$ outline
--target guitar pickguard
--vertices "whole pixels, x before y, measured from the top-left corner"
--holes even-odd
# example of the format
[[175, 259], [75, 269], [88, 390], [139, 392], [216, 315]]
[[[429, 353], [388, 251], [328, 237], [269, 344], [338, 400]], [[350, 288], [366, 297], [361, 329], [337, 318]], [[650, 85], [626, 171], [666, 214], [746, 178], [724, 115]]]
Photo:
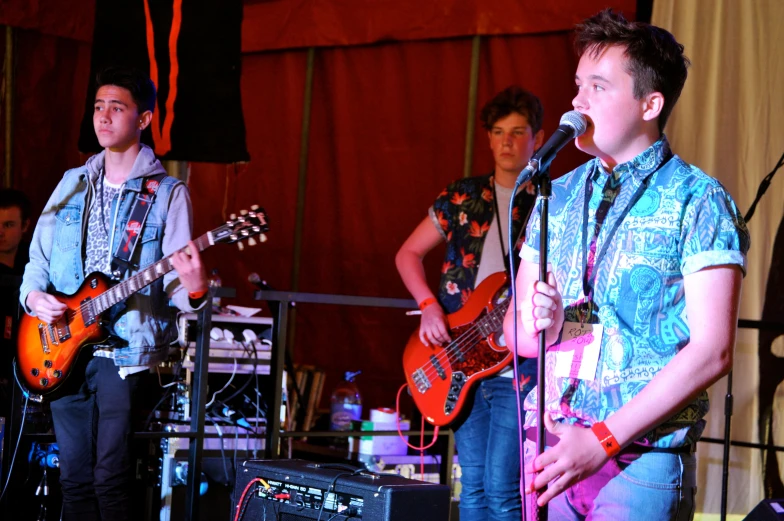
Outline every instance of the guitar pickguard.
[[[482, 338], [477, 340], [469, 349], [464, 349], [459, 346], [455, 346], [455, 352], [450, 358], [450, 362], [453, 373], [458, 372], [463, 373], [466, 379], [471, 379], [473, 375], [494, 367], [504, 360], [509, 355], [509, 351], [505, 347], [500, 351], [495, 349], [487, 339], [495, 333], [484, 334], [478, 333], [482, 335]], [[466, 331], [475, 326], [472, 323], [464, 326], [453, 328], [452, 333], [453, 338], [457, 338], [466, 333]], [[486, 308], [477, 319], [478, 323], [487, 313]]]

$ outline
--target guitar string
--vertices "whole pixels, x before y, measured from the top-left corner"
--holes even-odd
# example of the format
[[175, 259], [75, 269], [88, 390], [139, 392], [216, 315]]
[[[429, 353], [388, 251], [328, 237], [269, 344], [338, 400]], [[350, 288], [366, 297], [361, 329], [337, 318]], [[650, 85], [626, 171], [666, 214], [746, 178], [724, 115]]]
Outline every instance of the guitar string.
[[[446, 359], [450, 364], [454, 358], [452, 355], [461, 356], [477, 345], [485, 336], [479, 329], [480, 325], [478, 324], [471, 327], [442, 351], [438, 354], [434, 356], [438, 362], [444, 362]], [[419, 368], [429, 380], [439, 373], [432, 361]], [[498, 306], [489, 312], [486, 318], [496, 318], [496, 316], [502, 314], [502, 307]], [[428, 369], [423, 369], [428, 366], [429, 365]]]
[[[80, 302], [78, 311], [75, 309], [69, 309], [63, 314], [66, 318], [66, 326], [73, 321], [78, 314], [84, 317], [91, 306], [93, 311], [92, 315], [96, 316], [115, 304], [127, 298], [153, 282], [162, 276], [173, 270], [170, 259], [173, 254], [171, 254], [146, 267], [138, 273], [107, 290], [101, 293], [96, 299], [92, 299]], [[112, 290], [115, 292], [120, 291], [121, 295], [117, 302], [108, 306], [100, 305], [103, 309], [99, 312], [95, 312], [95, 307], [99, 299]], [[154, 266], [163, 265], [165, 261], [169, 261], [165, 272], [159, 275], [155, 276], [149, 281], [144, 280], [145, 273], [151, 272], [155, 274]], [[208, 238], [208, 234], [204, 234], [194, 239], [194, 242], [200, 252], [205, 250], [210, 244]], [[244, 226], [237, 228], [235, 223], [232, 231], [235, 233], [252, 228], [257, 225], [255, 219], [252, 221], [243, 222]], [[128, 293], [126, 288], [132, 286], [131, 282], [139, 282], [142, 284]], [[46, 324], [45, 331], [50, 328], [53, 324]], [[248, 238], [257, 234], [254, 233], [243, 238]], [[181, 248], [178, 252], [186, 248]], [[54, 339], [50, 339], [54, 344]]]
[[[476, 323], [467, 330], [451, 343], [441, 352], [434, 356], [439, 363], [445, 360], [452, 361], [451, 355], [456, 353], [458, 357], [464, 354], [476, 345], [477, 341], [485, 336], [479, 331], [480, 323]], [[507, 301], [496, 306], [486, 314], [485, 321], [489, 318], [495, 319], [499, 315], [504, 314], [509, 305]], [[428, 379], [438, 374], [438, 370], [434, 366], [431, 361], [417, 369], [417, 371], [422, 371]]]

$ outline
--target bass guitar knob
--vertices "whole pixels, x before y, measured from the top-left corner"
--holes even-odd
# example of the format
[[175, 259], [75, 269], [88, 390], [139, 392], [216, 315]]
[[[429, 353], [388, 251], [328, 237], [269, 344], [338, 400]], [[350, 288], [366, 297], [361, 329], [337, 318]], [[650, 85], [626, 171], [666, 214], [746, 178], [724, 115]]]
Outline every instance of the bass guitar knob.
[[44, 377], [45, 378], [41, 378], [39, 382], [42, 387], [46, 387], [48, 385], [49, 381], [48, 379]]
[[44, 362], [44, 366], [47, 368], [51, 368], [52, 366], [53, 365], [51, 360], [45, 360]]
[[37, 377], [39, 373], [39, 370], [37, 368], [33, 368], [32, 370], [31, 368], [31, 374], [33, 377]]
[[58, 369], [53, 372], [53, 376], [58, 379], [62, 377], [62, 371]]

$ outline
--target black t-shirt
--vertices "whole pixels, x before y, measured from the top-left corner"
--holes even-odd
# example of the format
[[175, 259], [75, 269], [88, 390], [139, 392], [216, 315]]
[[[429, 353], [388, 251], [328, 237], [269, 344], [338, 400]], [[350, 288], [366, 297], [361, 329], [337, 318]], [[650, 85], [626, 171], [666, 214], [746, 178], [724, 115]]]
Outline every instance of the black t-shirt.
[[19, 302], [19, 289], [26, 264], [29, 260], [29, 242], [22, 242], [19, 246], [13, 267], [0, 263], [0, 381], [10, 375], [11, 361], [15, 354], [15, 346], [18, 320], [22, 311]]

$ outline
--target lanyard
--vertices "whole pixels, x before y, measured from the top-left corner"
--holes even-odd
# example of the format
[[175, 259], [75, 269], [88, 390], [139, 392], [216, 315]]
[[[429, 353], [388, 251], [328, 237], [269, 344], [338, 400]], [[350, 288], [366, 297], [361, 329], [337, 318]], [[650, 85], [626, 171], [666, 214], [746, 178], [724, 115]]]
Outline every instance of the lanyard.
[[[592, 294], [596, 276], [596, 269], [605, 256], [614, 236], [627, 215], [642, 196], [647, 188], [650, 177], [672, 159], [670, 154], [652, 171], [644, 178], [629, 202], [611, 228], [598, 255], [595, 256], [589, 270], [588, 259], [588, 225], [589, 203], [591, 198], [594, 172], [587, 176], [586, 181], [582, 228], [583, 290], [584, 299], [583, 304], [587, 305], [587, 311], [589, 321], [593, 309]], [[606, 195], [613, 179], [611, 172], [603, 189], [603, 199], [596, 213], [595, 233], [591, 243], [592, 250], [595, 250], [599, 235], [601, 223], [609, 212], [610, 207], [615, 198], [610, 199]], [[620, 192], [619, 185], [616, 197]]]
[[[507, 274], [510, 274], [509, 260], [504, 245], [502, 224], [500, 218], [500, 214], [497, 201], [496, 181], [493, 177], [493, 199], [495, 216], [498, 228], [498, 236], [505, 268]], [[514, 200], [517, 195], [513, 193], [510, 202], [510, 206], [514, 206]]]

